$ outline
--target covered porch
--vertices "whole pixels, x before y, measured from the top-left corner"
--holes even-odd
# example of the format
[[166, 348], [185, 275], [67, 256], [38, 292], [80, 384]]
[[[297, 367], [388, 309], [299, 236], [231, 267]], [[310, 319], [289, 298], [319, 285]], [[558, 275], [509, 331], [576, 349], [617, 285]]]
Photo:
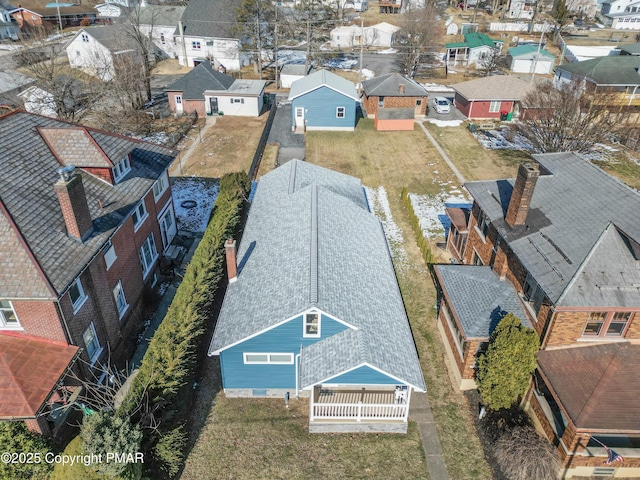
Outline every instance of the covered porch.
[[359, 388], [355, 386], [342, 387], [322, 385], [314, 387], [310, 396], [309, 429], [311, 433], [330, 432], [379, 432], [406, 433], [411, 392], [410, 388], [404, 385], [392, 386], [376, 386]]

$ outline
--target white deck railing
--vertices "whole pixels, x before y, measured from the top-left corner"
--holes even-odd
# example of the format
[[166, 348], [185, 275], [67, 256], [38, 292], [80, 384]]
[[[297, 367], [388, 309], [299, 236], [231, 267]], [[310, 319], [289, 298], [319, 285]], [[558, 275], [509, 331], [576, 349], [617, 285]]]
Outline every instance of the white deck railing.
[[355, 404], [325, 403], [313, 403], [311, 411], [311, 421], [318, 420], [353, 420], [357, 421], [366, 420], [407, 420], [408, 408], [408, 404], [367, 404], [359, 403]]

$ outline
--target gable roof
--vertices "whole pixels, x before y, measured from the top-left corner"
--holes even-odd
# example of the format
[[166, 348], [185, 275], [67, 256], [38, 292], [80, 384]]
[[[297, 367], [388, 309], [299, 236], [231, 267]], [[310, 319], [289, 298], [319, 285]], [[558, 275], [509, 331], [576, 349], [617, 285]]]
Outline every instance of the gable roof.
[[[533, 154], [534, 159], [540, 164], [542, 173], [536, 183], [525, 225], [511, 229], [504, 220], [515, 179], [469, 182], [465, 186], [525, 268], [533, 277], [554, 304], [558, 302], [561, 296], [594, 248], [608, 226], [612, 223], [628, 237], [637, 242], [640, 238], [640, 194], [578, 155], [573, 153]], [[613, 248], [602, 262], [594, 259], [587, 272], [591, 272], [597, 265], [610, 266], [613, 274], [619, 263], [624, 241], [615, 238], [616, 232], [610, 231], [603, 240], [605, 246]], [[610, 282], [621, 288], [612, 289], [608, 295], [603, 290], [597, 298], [613, 303], [609, 295], [620, 295], [619, 304], [633, 301], [637, 305], [638, 291], [633, 289], [617, 275], [611, 275]], [[579, 301], [575, 290], [565, 300]], [[604, 248], [599, 248], [598, 253], [607, 253]], [[583, 299], [582, 303], [588, 304], [589, 299]], [[576, 289], [581, 281], [573, 284]], [[591, 280], [597, 281], [594, 275]]]
[[313, 71], [313, 67], [309, 65], [308, 70], [305, 64], [286, 64], [281, 67], [281, 75], [288, 75], [305, 76]]
[[16, 90], [24, 86], [34, 83], [36, 80], [32, 78], [13, 71], [0, 71], [0, 94], [10, 92]]
[[[190, 0], [182, 15], [182, 21], [185, 36], [197, 37], [237, 39], [237, 36], [233, 34], [232, 28], [236, 23], [236, 11], [241, 5], [241, 0]], [[174, 34], [180, 35], [178, 25]]]
[[[528, 56], [532, 58], [538, 54], [538, 45], [528, 44], [524, 44], [526, 45], [521, 45], [508, 49], [508, 55], [512, 57], [524, 56]], [[542, 47], [539, 52], [541, 56], [545, 56], [551, 59], [555, 59], [555, 56]]]
[[[83, 33], [87, 34], [94, 38], [97, 42], [107, 48], [110, 52], [115, 53], [123, 51], [134, 51], [139, 52], [140, 48], [136, 41], [133, 40], [130, 28], [125, 24], [114, 24], [91, 27], [85, 27], [79, 30], [71, 39], [67, 44], [68, 47], [75, 39]], [[152, 48], [152, 42], [146, 37], [144, 37], [148, 43], [148, 47]]]
[[[338, 370], [351, 368], [353, 362], [365, 361], [421, 389], [424, 385], [411, 333], [382, 227], [376, 216], [369, 212], [362, 185], [358, 179], [297, 160], [293, 160], [260, 178], [237, 256], [240, 270], [237, 281], [228, 286], [209, 352], [215, 354], [251, 336], [268, 329], [311, 308], [317, 308], [353, 326], [362, 332], [355, 336], [330, 337], [315, 344], [314, 349], [326, 349], [335, 343], [349, 350], [356, 340], [361, 347], [358, 359], [332, 359]], [[333, 369], [323, 361], [315, 365], [314, 377]], [[318, 353], [322, 359], [334, 354]]]
[[[426, 90], [416, 82], [397, 73], [394, 73], [386, 75], [372, 78], [363, 82], [362, 85], [366, 96], [387, 96], [410, 97], [422, 97], [427, 95]], [[400, 92], [400, 85], [404, 85], [404, 92]]]
[[640, 378], [638, 374], [640, 367], [640, 345], [632, 345], [628, 343], [610, 343], [606, 344], [538, 351], [538, 368], [551, 385], [565, 410], [578, 429], [605, 429], [609, 431], [632, 432], [640, 432]]
[[138, 21], [140, 25], [169, 26], [176, 26], [179, 20], [182, 16], [187, 6], [181, 6], [173, 5], [169, 6], [157, 5], [147, 5], [146, 7], [140, 8]]
[[468, 100], [505, 100], [520, 101], [532, 86], [528, 83], [515, 76], [500, 76], [488, 76], [452, 85], [453, 89]]
[[434, 265], [441, 285], [447, 296], [450, 305], [459, 321], [466, 339], [475, 338], [488, 339], [497, 325], [508, 313], [512, 313], [521, 320], [522, 325], [531, 328], [531, 325], [516, 292], [511, 284], [506, 281], [501, 281], [489, 266], [457, 265]]
[[165, 91], [179, 91], [183, 92], [183, 98], [189, 100], [204, 100], [204, 90], [222, 91], [226, 91], [231, 87], [235, 80], [232, 76], [218, 72], [211, 64], [208, 60], [201, 63], [189, 72], [165, 88]]
[[629, 55], [640, 55], [640, 42], [636, 43], [621, 45], [619, 48], [621, 51]]
[[322, 69], [300, 79], [296, 80], [292, 83], [288, 99], [292, 100], [324, 86], [329, 88], [339, 93], [356, 101], [359, 101], [354, 83], [326, 70]]
[[[4, 138], [0, 156], [0, 280], [0, 298], [56, 298], [61, 295], [81, 270], [95, 255], [115, 230], [129, 215], [137, 203], [149, 190], [177, 155], [176, 151], [134, 139], [45, 117], [18, 111], [0, 117], [0, 138]], [[95, 231], [83, 244], [69, 237], [53, 186], [57, 178], [56, 170], [66, 163], [82, 159], [82, 153], [73, 146], [64, 145], [65, 141], [77, 141], [77, 136], [87, 145], [93, 145], [92, 164], [107, 168], [109, 163], [118, 163], [127, 155], [131, 155], [131, 170], [117, 185], [112, 185], [79, 169]], [[48, 144], [44, 139], [48, 136], [57, 140]]]
[[556, 68], [556, 76], [560, 72], [567, 72], [573, 75], [583, 78], [597, 85], [621, 86], [640, 85], [640, 56], [634, 55], [619, 55], [615, 56], [610, 56], [600, 57], [589, 60], [561, 65]]
[[475, 32], [471, 33], [464, 34], [464, 42], [456, 42], [444, 44], [446, 48], [476, 48], [486, 46], [493, 48], [497, 48], [496, 43], [502, 44], [504, 42], [500, 40], [495, 40], [482, 33]]
[[51, 341], [2, 332], [0, 336], [0, 385], [0, 418], [4, 419], [27, 418], [34, 418], [60, 378], [75, 358], [79, 351], [78, 347]]
[[386, 33], [391, 34], [392, 34], [400, 30], [401, 30], [401, 28], [395, 25], [390, 24], [386, 22], [380, 22], [382, 23], [378, 23], [366, 28], [379, 30]]

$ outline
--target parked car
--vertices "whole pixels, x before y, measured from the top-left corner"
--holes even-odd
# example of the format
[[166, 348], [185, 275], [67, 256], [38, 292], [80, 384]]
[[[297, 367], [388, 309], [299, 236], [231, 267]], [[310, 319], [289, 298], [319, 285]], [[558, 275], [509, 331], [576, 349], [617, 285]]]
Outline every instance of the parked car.
[[440, 114], [446, 114], [450, 113], [450, 104], [448, 100], [446, 98], [442, 97], [435, 97], [433, 101], [433, 107], [436, 112]]

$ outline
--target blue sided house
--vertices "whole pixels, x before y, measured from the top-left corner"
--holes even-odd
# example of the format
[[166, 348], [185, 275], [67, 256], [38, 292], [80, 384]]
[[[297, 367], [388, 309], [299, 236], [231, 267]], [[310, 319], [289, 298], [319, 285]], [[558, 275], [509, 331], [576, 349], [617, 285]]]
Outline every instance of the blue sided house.
[[337, 75], [325, 70], [319, 70], [292, 83], [289, 96], [292, 106], [292, 130], [299, 133], [309, 130], [338, 130], [353, 131], [356, 124], [356, 110], [359, 102], [359, 98], [353, 83]]
[[411, 391], [427, 391], [381, 222], [369, 209], [365, 191], [357, 178], [297, 160], [293, 160], [262, 177], [258, 185], [239, 249], [231, 240], [226, 245], [227, 263], [230, 280], [208, 355], [219, 355], [225, 394], [230, 397], [309, 397], [310, 432], [406, 432]]

